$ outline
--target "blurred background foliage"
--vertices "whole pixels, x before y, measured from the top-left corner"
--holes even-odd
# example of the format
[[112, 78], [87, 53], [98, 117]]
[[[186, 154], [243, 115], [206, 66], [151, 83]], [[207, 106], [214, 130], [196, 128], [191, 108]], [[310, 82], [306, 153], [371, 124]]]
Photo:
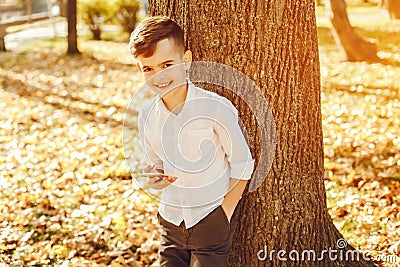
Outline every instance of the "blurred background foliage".
[[79, 16], [89, 27], [93, 35], [93, 39], [97, 40], [101, 40], [101, 31], [102, 25], [107, 24], [117, 24], [121, 26], [124, 32], [130, 33], [134, 28], [136, 24], [137, 20], [137, 12], [139, 11], [140, 3], [135, 0], [109, 0], [105, 1], [99, 0], [78, 0], [78, 12]]

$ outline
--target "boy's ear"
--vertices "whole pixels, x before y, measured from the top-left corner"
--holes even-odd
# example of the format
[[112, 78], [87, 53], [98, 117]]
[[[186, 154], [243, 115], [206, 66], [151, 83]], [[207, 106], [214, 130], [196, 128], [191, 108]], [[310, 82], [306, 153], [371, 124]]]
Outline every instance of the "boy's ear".
[[188, 70], [189, 69], [191, 64], [190, 64], [192, 61], [192, 52], [190, 50], [186, 50], [184, 54], [184, 57], [183, 57], [185, 64], [185, 70]]
[[186, 50], [184, 54], [184, 57], [183, 58], [185, 63], [192, 62], [192, 52], [190, 50]]

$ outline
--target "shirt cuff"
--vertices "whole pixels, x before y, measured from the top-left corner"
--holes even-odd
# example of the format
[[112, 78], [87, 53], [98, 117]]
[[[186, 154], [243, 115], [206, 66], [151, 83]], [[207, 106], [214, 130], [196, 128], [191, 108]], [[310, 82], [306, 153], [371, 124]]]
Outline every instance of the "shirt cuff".
[[231, 162], [230, 167], [231, 165], [231, 172], [230, 177], [235, 179], [246, 180], [250, 180], [253, 171], [254, 165], [254, 161], [252, 158], [252, 160], [241, 162]]
[[154, 169], [159, 170], [164, 170], [163, 165], [161, 164], [155, 164], [154, 167]]
[[156, 160], [153, 159], [152, 161], [151, 159], [149, 160], [152, 165], [154, 166], [153, 168], [154, 170], [158, 169], [163, 170], [164, 168], [163, 169], [163, 164], [161, 160], [156, 159]]

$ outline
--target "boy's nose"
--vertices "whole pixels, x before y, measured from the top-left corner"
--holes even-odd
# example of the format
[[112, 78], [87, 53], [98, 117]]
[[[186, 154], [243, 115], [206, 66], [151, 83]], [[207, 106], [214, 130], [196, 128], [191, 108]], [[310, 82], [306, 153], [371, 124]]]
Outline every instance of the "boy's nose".
[[159, 70], [154, 76], [153, 80], [156, 81], [161, 81], [165, 79], [166, 78], [165, 73], [166, 75], [165, 71], [161, 70]]

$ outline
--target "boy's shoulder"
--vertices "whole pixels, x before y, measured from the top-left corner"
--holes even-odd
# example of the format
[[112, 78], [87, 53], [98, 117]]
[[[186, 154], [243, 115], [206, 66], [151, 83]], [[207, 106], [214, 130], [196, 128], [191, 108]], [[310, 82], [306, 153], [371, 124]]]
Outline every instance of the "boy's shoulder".
[[200, 87], [194, 86], [195, 90], [195, 94], [194, 94], [193, 98], [208, 98], [214, 100], [215, 100], [220, 103], [231, 103], [231, 101], [225, 97], [214, 92], [206, 90]]
[[156, 107], [157, 102], [159, 101], [159, 97], [155, 96], [149, 100], [144, 102], [143, 106], [140, 108], [139, 115], [138, 114], [139, 119], [141, 119], [145, 116], [147, 116], [150, 112], [152, 110]]
[[225, 106], [231, 109], [236, 110], [236, 109], [232, 103], [229, 99], [217, 93], [209, 91], [199, 87], [195, 86], [195, 95], [192, 97], [195, 99], [209, 99], [208, 103], [212, 103], [212, 104], [220, 106], [221, 105]]

